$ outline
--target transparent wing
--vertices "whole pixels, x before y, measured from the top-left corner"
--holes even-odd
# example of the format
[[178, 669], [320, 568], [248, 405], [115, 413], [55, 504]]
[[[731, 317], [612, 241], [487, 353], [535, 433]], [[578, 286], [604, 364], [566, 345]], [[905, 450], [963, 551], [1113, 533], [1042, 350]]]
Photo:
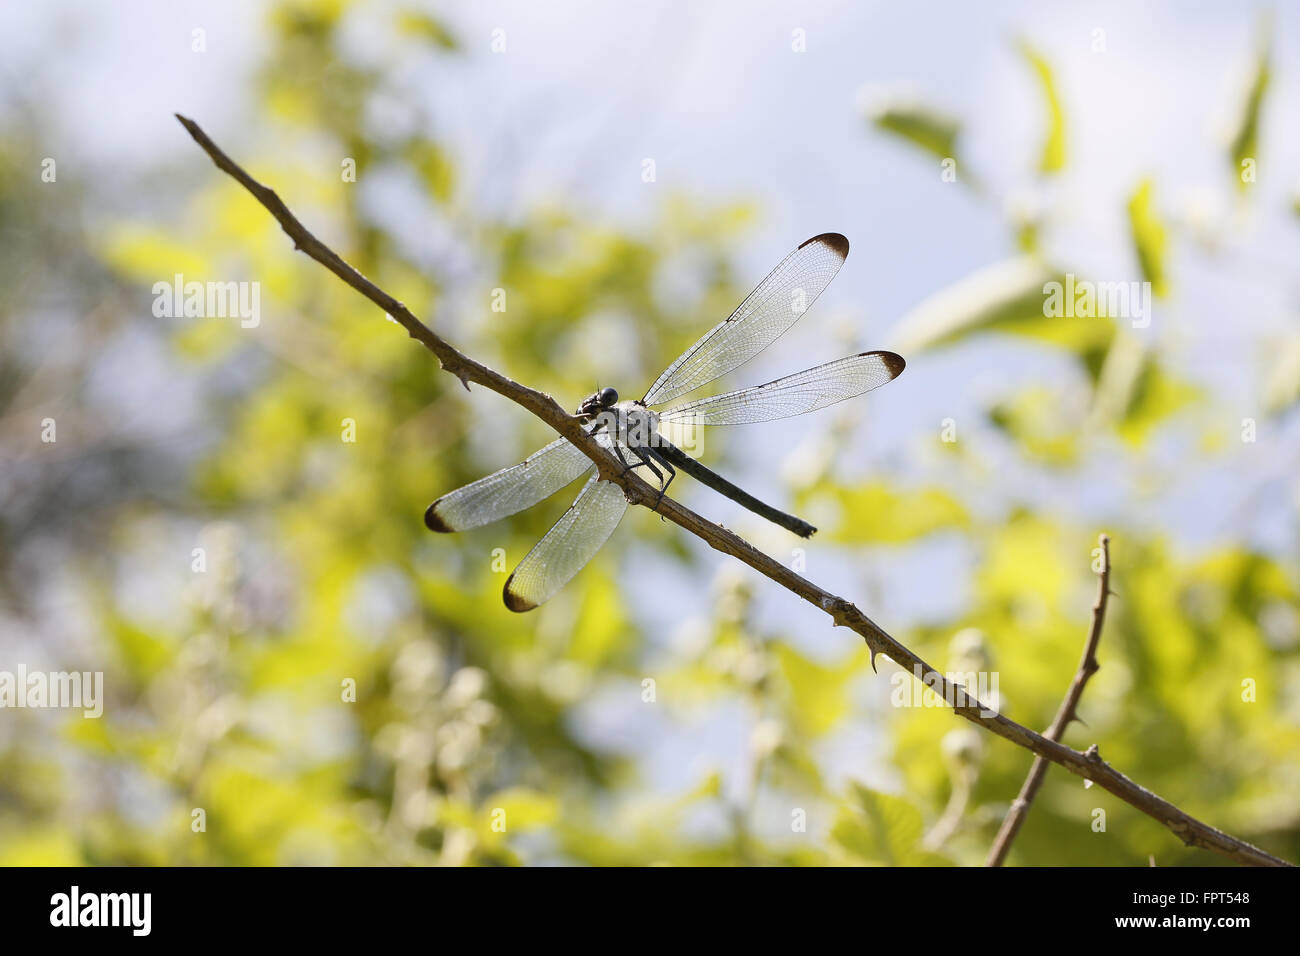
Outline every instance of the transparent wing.
[[645, 395], [643, 402], [648, 405], [661, 404], [714, 380], [747, 362], [788, 330], [813, 303], [838, 272], [848, 253], [849, 242], [842, 234], [826, 233], [807, 240], [788, 256], [768, 275], [727, 319], [715, 326], [668, 367]]
[[[577, 478], [592, 465], [590, 459], [566, 439], [561, 438], [540, 449], [519, 464], [503, 469], [442, 496], [431, 504], [425, 514], [425, 523], [432, 530], [440, 532], [462, 531], [478, 527], [522, 511], [543, 500]], [[608, 436], [601, 434], [596, 437], [603, 445], [609, 442]]]
[[587, 564], [613, 532], [628, 506], [621, 486], [600, 480], [593, 467], [590, 478], [572, 505], [523, 559], [505, 583], [503, 595], [506, 606], [512, 611], [523, 612], [537, 607], [555, 594]]
[[900, 355], [886, 351], [873, 351], [850, 356], [790, 375], [762, 385], [693, 401], [661, 412], [660, 421], [689, 425], [720, 425], [762, 422], [799, 415], [854, 397], [892, 380], [902, 372], [906, 364]]

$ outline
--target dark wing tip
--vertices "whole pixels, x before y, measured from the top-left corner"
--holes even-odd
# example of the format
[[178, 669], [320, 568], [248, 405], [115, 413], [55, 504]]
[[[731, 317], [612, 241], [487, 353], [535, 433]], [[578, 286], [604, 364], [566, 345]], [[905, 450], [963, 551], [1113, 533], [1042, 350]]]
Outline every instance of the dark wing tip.
[[514, 575], [513, 572], [507, 580], [503, 588], [503, 597], [505, 605], [511, 612], [522, 613], [534, 609], [537, 605], [528, 601], [510, 590]]
[[426, 510], [424, 517], [424, 521], [427, 527], [432, 531], [440, 533], [449, 533], [455, 530], [446, 524], [435, 510], [439, 502], [435, 501]]
[[820, 243], [830, 248], [842, 259], [847, 257], [849, 250], [849, 241], [844, 235], [837, 233], [823, 233], [807, 240], [800, 245], [800, 249], [814, 243]]
[[886, 351], [875, 352], [890, 373], [892, 378], [897, 378], [906, 367], [906, 363], [902, 356], [892, 352]]

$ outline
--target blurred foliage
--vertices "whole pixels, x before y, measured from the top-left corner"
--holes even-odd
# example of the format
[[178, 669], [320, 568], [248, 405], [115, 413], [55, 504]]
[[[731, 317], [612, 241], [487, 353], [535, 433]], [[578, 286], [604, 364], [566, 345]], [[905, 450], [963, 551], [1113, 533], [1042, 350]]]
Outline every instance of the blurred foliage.
[[1256, 56], [1252, 64], [1243, 103], [1229, 145], [1229, 154], [1234, 178], [1238, 189], [1244, 191], [1252, 181], [1243, 176], [1243, 164], [1258, 157], [1262, 107], [1272, 78], [1271, 54], [1272, 16], [1264, 13], [1260, 18], [1257, 29], [1258, 35]]
[[882, 94], [878, 92], [866, 106], [869, 121], [878, 129], [900, 137], [941, 159], [958, 158], [957, 140], [962, 128], [958, 120], [910, 96], [902, 95]]
[[[7, 711], [0, 727], [0, 863], [144, 864], [965, 864], [980, 863], [1032, 757], [963, 725], [944, 706], [888, 706], [898, 669], [851, 641], [827, 659], [772, 620], [750, 575], [714, 553], [694, 556], [672, 530], [637, 512], [596, 561], [541, 613], [512, 616], [499, 600], [503, 575], [555, 518], [555, 502], [453, 540], [429, 536], [419, 518], [431, 497], [515, 460], [547, 439], [541, 425], [482, 392], [470, 394], [353, 291], [298, 255], [257, 202], [191, 151], [177, 167], [140, 176], [139, 196], [170, 190], [180, 214], [146, 202], [81, 228], [93, 205], [74, 186], [34, 199], [26, 171], [39, 165], [40, 118], [14, 117], [0, 142], [0, 279], [5, 285], [1, 393], [6, 479], [0, 510], [4, 649], [31, 665], [108, 671], [105, 716], [89, 721], [55, 711]], [[414, 105], [400, 124], [376, 123], [374, 101], [418, 102], [396, 74], [351, 61], [341, 37], [347, 4], [281, 2], [267, 12], [269, 39], [247, 138], [210, 131], [358, 267], [471, 354], [517, 379], [575, 399], [605, 377], [644, 381], [747, 292], [728, 257], [755, 212], [678, 196], [637, 236], [554, 205], [496, 220], [482, 213], [455, 148]], [[896, 634], [942, 670], [996, 673], [1001, 710], [1031, 727], [1047, 727], [1071, 678], [1088, 625], [1096, 534], [1066, 500], [1050, 511], [1013, 498], [1006, 472], [1077, 473], [1103, 447], [1140, 461], [1199, 396], [1120, 316], [1054, 317], [1044, 313], [1044, 285], [1068, 274], [1012, 216], [1005, 258], [934, 294], [897, 325], [895, 346], [916, 367], [942, 352], [1017, 339], [1073, 361], [1080, 375], [993, 399], [981, 410], [1011, 459], [991, 466], [966, 442], [925, 441], [940, 465], [932, 482], [889, 473], [858, 482], [832, 466], [852, 442], [842, 431], [795, 483], [798, 504], [826, 517], [820, 538], [854, 566], [873, 553], [890, 562], [941, 541], [962, 541], [976, 568], [963, 604]], [[1134, 779], [1204, 819], [1295, 860], [1300, 856], [1300, 617], [1295, 563], [1230, 545], [1191, 560], [1129, 511], [1111, 522], [1115, 593], [1094, 678], [1066, 743], [1091, 745]], [[1218, 863], [1105, 793], [1053, 768], [1013, 850], [1012, 862], [1042, 864]], [[178, 434], [137, 434], [87, 382], [121, 341], [157, 344], [195, 388], [203, 426]], [[593, 739], [591, 707], [612, 696], [628, 702], [641, 737], [719, 707], [742, 733], [733, 753], [707, 739], [680, 792], [664, 792], [634, 749]], [[688, 614], [668, 644], [650, 634], [619, 594], [624, 552], [715, 579], [712, 603]], [[263, 324], [155, 319], [145, 307], [152, 283], [178, 273], [259, 280]], [[339, 169], [338, 158], [407, 185], [406, 201], [455, 239], [432, 254], [403, 241]], [[1150, 179], [1114, 206], [1127, 211], [1134, 262], [1163, 297], [1180, 234], [1157, 213]], [[961, 123], [912, 99], [877, 103], [873, 126], [941, 158], [954, 157]], [[436, 66], [459, 55], [460, 42], [438, 18], [416, 8], [392, 14], [390, 43]], [[1048, 58], [1021, 44], [1045, 98], [1045, 140], [1032, 175], [1055, 174], [1066, 165], [1066, 109]], [[846, 781], [828, 768], [827, 749], [855, 726], [883, 735]], [[1252, 153], [1269, 66], [1264, 59], [1233, 152]], [[30, 441], [32, 410], [58, 407], [58, 453]], [[1270, 392], [1279, 415], [1296, 404], [1294, 353]], [[699, 284], [666, 302], [661, 276], [687, 261]], [[1106, 834], [1092, 831], [1094, 809], [1107, 811]], [[506, 311], [492, 311], [493, 289], [508, 292]], [[1007, 509], [989, 508], [990, 495], [1011, 491]], [[953, 583], [938, 577], [920, 587], [947, 594]], [[67, 608], [48, 607], [46, 588], [55, 587]]]
[[1142, 274], [1145, 280], [1151, 284], [1154, 295], [1160, 299], [1168, 294], [1164, 265], [1166, 253], [1167, 233], [1154, 208], [1153, 193], [1154, 187], [1150, 179], [1142, 182], [1127, 205], [1133, 244]]
[[1054, 173], [1062, 170], [1066, 163], [1066, 130], [1064, 113], [1053, 70], [1047, 59], [1030, 44], [1021, 40], [1019, 47], [1021, 53], [1039, 80], [1047, 109], [1047, 128], [1037, 169], [1042, 173]]

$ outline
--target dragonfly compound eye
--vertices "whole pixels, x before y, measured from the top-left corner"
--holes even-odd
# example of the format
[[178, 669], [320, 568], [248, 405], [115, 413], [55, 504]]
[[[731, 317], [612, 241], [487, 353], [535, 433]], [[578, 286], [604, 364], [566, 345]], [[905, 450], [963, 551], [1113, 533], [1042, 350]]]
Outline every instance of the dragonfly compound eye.
[[598, 392], [598, 400], [601, 406], [605, 408], [610, 408], [617, 404], [619, 397], [617, 391], [611, 387], [605, 387]]

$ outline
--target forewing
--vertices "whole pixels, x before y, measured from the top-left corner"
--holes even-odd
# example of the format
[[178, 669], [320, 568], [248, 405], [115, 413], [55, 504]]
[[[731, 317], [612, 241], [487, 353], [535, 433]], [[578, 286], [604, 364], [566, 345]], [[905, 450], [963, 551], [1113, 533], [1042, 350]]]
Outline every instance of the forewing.
[[715, 326], [668, 367], [645, 395], [643, 402], [648, 405], [661, 404], [714, 380], [747, 362], [788, 330], [813, 303], [838, 272], [848, 253], [848, 240], [840, 234], [826, 233], [807, 240], [788, 256], [768, 275], [727, 319]]
[[440, 532], [462, 531], [482, 526], [526, 509], [543, 500], [580, 476], [591, 464], [590, 459], [567, 439], [560, 438], [536, 452], [519, 464], [503, 469], [442, 496], [431, 504], [425, 514], [426, 525], [432, 530]]
[[512, 611], [523, 612], [535, 608], [553, 596], [591, 560], [615, 529], [627, 508], [627, 502], [622, 488], [612, 482], [600, 481], [593, 467], [592, 475], [572, 505], [523, 559], [505, 583], [503, 594], [506, 606]]
[[893, 352], [871, 351], [843, 358], [754, 387], [705, 398], [663, 411], [660, 415], [661, 422], [688, 425], [724, 425], [762, 422], [804, 414], [856, 396], [879, 386], [898, 376], [905, 366], [904, 359]]

